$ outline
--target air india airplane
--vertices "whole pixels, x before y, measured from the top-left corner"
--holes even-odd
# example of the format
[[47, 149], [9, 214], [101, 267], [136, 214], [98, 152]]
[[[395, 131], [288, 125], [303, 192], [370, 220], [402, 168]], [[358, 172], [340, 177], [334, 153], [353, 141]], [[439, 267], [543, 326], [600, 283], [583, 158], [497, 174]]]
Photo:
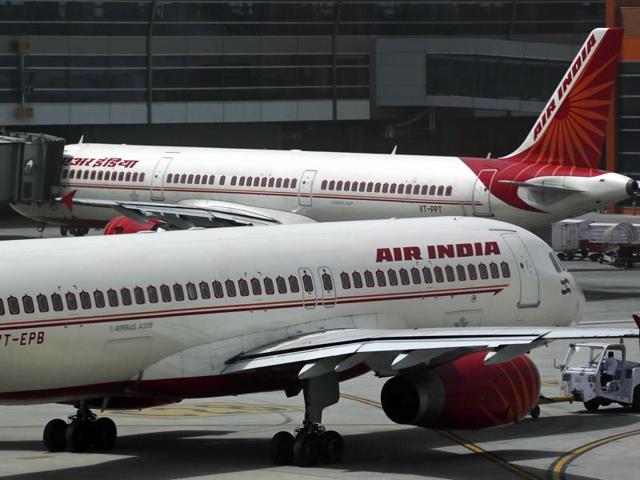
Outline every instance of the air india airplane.
[[292, 462], [300, 466], [339, 461], [344, 450], [341, 435], [322, 426], [322, 411], [339, 400], [339, 382], [370, 371], [388, 379], [380, 394], [385, 413], [394, 422], [431, 428], [483, 428], [517, 422], [536, 407], [540, 391], [540, 374], [525, 352], [557, 339], [637, 336], [637, 330], [568, 327], [581, 317], [584, 299], [579, 288], [545, 243], [527, 230], [494, 220], [465, 217], [444, 217], [282, 225], [269, 228], [242, 227], [86, 238], [6, 241], [0, 250], [3, 277], [11, 279], [0, 286], [0, 404], [65, 403], [78, 409], [69, 420], [51, 419], [44, 431], [44, 444], [49, 451], [107, 449], [116, 441], [116, 425], [107, 417], [98, 418], [90, 409], [130, 409], [177, 402], [182, 399], [281, 390], [290, 396], [304, 392], [305, 419], [295, 435], [280, 431], [272, 439], [272, 458], [278, 465]]
[[123, 214], [136, 224], [125, 226], [124, 230], [149, 230], [161, 221], [175, 227], [318, 222], [366, 219], [446, 216], [450, 215], [492, 217], [528, 228], [541, 226], [623, 200], [637, 192], [638, 184], [626, 176], [598, 169], [615, 80], [622, 30], [600, 28], [591, 32], [521, 146], [511, 154], [499, 159], [458, 157], [364, 154], [320, 152], [87, 144], [68, 145], [65, 150], [66, 158], [55, 193], [66, 204], [14, 204], [14, 210], [40, 222], [61, 224], [75, 234], [85, 234], [89, 227], [101, 227], [112, 218]]

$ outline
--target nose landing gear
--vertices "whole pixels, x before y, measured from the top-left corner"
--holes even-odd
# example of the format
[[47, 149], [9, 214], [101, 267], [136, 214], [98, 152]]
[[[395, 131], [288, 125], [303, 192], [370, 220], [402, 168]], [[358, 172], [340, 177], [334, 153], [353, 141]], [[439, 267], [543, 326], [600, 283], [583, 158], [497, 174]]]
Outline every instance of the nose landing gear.
[[75, 415], [69, 418], [69, 423], [59, 419], [50, 420], [43, 431], [43, 442], [46, 449], [51, 452], [58, 452], [67, 449], [72, 452], [81, 453], [93, 448], [97, 450], [107, 450], [113, 448], [117, 437], [117, 429], [114, 422], [110, 418], [104, 417], [99, 418], [86, 407], [81, 406]]
[[275, 434], [271, 441], [271, 455], [273, 463], [277, 465], [295, 464], [301, 467], [310, 467], [320, 462], [329, 464], [338, 462], [342, 458], [344, 446], [342, 437], [338, 432], [328, 431], [321, 423], [322, 411], [328, 406], [337, 402], [339, 398], [338, 380], [336, 374], [327, 374], [320, 377], [303, 380], [303, 389], [305, 404], [305, 418], [302, 426], [296, 429], [294, 435], [288, 432], [282, 431]]

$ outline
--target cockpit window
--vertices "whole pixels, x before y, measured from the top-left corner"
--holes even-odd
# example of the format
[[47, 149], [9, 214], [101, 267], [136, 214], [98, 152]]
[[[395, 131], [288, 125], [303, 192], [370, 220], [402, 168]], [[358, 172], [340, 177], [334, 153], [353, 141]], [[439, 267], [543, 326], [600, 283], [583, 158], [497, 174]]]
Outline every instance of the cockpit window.
[[550, 251], [549, 256], [551, 262], [558, 273], [560, 273], [566, 270], [561, 264], [557, 257], [556, 257], [555, 253], [551, 252]]

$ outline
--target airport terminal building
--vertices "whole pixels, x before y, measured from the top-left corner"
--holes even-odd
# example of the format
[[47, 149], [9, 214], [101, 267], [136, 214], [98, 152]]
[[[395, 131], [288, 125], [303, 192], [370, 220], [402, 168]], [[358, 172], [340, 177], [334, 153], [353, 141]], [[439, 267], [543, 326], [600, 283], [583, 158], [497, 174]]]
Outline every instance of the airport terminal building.
[[559, 1], [555, 0], [459, 1], [412, 0], [254, 1], [73, 0], [61, 1], [0, 0], [0, 122], [4, 125], [62, 135], [70, 142], [85, 134], [86, 141], [268, 148], [291, 148], [383, 152], [397, 146], [402, 153], [486, 155], [501, 156], [517, 148], [589, 31], [600, 26], [624, 26], [625, 36], [617, 96], [602, 166], [640, 178], [640, 29], [640, 2], [619, 0]]

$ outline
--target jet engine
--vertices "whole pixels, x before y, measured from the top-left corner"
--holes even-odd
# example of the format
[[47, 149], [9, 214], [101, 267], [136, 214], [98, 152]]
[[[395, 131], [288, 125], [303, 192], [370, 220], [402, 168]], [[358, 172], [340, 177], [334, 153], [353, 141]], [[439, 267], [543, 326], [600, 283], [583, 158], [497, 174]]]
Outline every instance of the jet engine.
[[124, 234], [135, 233], [143, 231], [156, 231], [161, 223], [160, 221], [149, 219], [147, 223], [139, 223], [125, 216], [120, 216], [114, 218], [107, 223], [104, 230], [104, 235]]
[[540, 391], [540, 375], [535, 365], [525, 354], [496, 365], [485, 365], [484, 360], [487, 350], [468, 355], [426, 371], [413, 372], [396, 376], [386, 382], [381, 393], [381, 404], [388, 418], [397, 423], [439, 429], [479, 429], [517, 422], [529, 413], [538, 403]]

